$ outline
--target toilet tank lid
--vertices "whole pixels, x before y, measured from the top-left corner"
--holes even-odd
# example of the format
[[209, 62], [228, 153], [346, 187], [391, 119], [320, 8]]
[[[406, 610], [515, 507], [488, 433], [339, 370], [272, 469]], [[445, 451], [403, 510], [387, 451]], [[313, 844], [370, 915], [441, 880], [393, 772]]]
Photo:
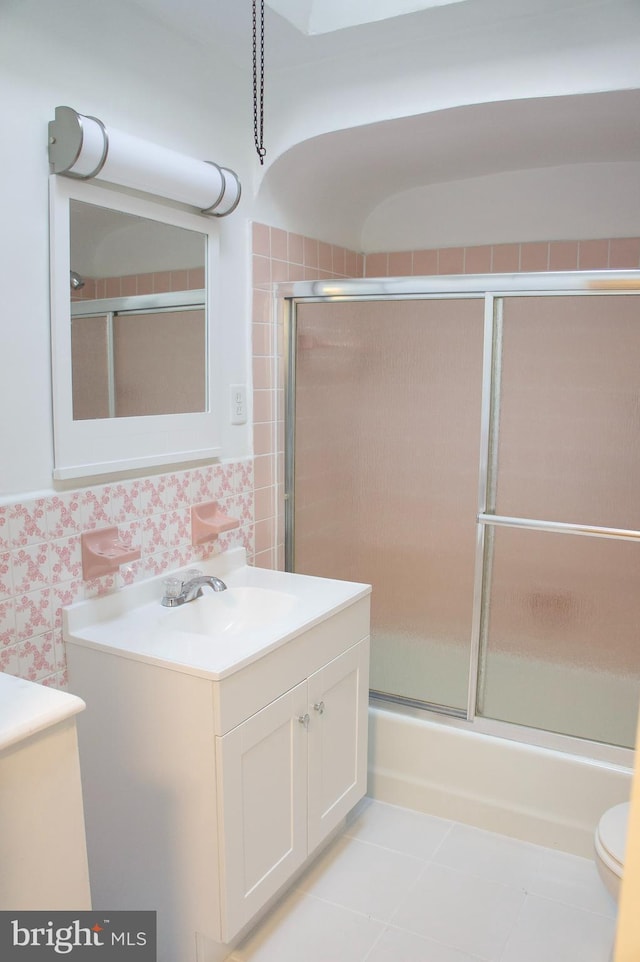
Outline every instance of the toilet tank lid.
[[613, 807], [605, 812], [600, 821], [598, 828], [599, 837], [602, 844], [609, 854], [621, 864], [625, 863], [624, 859], [627, 835], [630, 803], [623, 803]]

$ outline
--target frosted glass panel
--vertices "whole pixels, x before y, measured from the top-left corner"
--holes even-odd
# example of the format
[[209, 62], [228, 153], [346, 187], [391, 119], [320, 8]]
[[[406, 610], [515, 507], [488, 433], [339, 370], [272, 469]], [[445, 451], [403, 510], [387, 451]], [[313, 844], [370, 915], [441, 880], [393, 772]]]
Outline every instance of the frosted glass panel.
[[376, 690], [458, 709], [466, 709], [473, 596], [483, 342], [483, 299], [427, 299], [414, 301], [306, 303], [298, 305], [296, 393], [295, 514], [295, 571], [373, 583], [371, 687]]
[[496, 514], [633, 529], [640, 529], [640, 381], [637, 368], [640, 355], [640, 298], [629, 295], [510, 297], [504, 299], [504, 330]]
[[205, 411], [207, 406], [206, 372], [202, 360], [206, 353], [207, 334], [204, 309], [115, 314], [112, 321], [112, 338], [108, 333], [109, 320], [107, 315], [73, 317], [72, 324], [73, 410], [74, 420], [190, 413]]
[[480, 713], [488, 717], [618, 745], [634, 747], [640, 677], [640, 545], [636, 543], [562, 534], [496, 528], [492, 585], [488, 602], [488, 637], [484, 676], [479, 698]]
[[204, 309], [186, 311], [176, 310], [123, 315], [114, 317], [115, 416], [122, 417], [197, 412], [206, 410], [206, 372], [202, 360], [206, 355], [206, 322]]
[[109, 353], [108, 320], [106, 314], [88, 317], [74, 317], [71, 321], [72, 378], [73, 418], [79, 420], [106, 418], [110, 416], [109, 395]]

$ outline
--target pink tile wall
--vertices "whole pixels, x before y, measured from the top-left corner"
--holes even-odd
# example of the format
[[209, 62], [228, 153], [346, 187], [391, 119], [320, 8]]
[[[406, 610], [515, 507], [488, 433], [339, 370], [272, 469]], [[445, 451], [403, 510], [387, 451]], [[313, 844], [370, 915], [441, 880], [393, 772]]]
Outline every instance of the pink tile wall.
[[[244, 546], [251, 561], [255, 552], [253, 458], [216, 464], [190, 470], [113, 483], [0, 506], [0, 671], [61, 688], [66, 684], [66, 665], [61, 626], [61, 608], [78, 600], [114, 591], [133, 582], [200, 561], [233, 546]], [[121, 567], [119, 573], [86, 582], [82, 580], [80, 533], [114, 525], [142, 551], [140, 560]], [[242, 521], [240, 527], [220, 536], [217, 541], [197, 548], [191, 545], [190, 506], [207, 500], [218, 500], [224, 512]]]
[[205, 287], [204, 267], [197, 267], [190, 269], [148, 273], [133, 275], [94, 279], [86, 278], [84, 287], [71, 293], [71, 300], [76, 301], [146, 294], [188, 290], [199, 290]]
[[573, 241], [530, 242], [398, 252], [366, 254], [364, 277], [474, 273], [511, 273], [525, 271], [554, 271], [640, 268], [640, 237]]
[[284, 564], [283, 495], [284, 459], [284, 400], [282, 359], [284, 347], [284, 329], [273, 296], [273, 285], [279, 282], [335, 278], [360, 277], [364, 275], [364, 256], [349, 249], [258, 223], [253, 223], [253, 321], [252, 325], [253, 373], [255, 504], [255, 564], [263, 567], [282, 568]]
[[259, 223], [253, 223], [253, 338], [256, 547], [255, 563], [265, 567], [282, 567], [284, 562], [283, 501], [284, 456], [283, 387], [283, 327], [278, 305], [274, 303], [273, 286], [277, 282], [342, 277], [410, 276], [467, 273], [615, 269], [640, 269], [640, 238], [621, 238], [572, 241], [532, 242], [363, 254]]

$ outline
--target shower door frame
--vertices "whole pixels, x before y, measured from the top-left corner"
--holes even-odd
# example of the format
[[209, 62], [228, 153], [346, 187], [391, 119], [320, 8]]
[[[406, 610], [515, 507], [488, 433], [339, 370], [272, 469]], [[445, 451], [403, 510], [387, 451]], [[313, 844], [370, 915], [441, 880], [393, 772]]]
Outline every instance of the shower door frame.
[[421, 702], [408, 698], [372, 692], [370, 697], [385, 708], [420, 717], [432, 717], [442, 723], [555, 750], [585, 756], [625, 770], [633, 767], [634, 750], [627, 748], [480, 716], [476, 710], [486, 651], [486, 631], [483, 600], [491, 565], [493, 532], [498, 526], [640, 542], [640, 531], [498, 515], [494, 514], [496, 481], [502, 321], [502, 301], [503, 297], [640, 295], [640, 271], [590, 271], [473, 275], [452, 275], [297, 282], [277, 285], [275, 294], [284, 311], [284, 433], [285, 470], [284, 485], [285, 570], [293, 571], [295, 563], [295, 439], [297, 305], [306, 303], [476, 298], [484, 300], [484, 329], [479, 469], [476, 523], [475, 571], [467, 703], [466, 712]]

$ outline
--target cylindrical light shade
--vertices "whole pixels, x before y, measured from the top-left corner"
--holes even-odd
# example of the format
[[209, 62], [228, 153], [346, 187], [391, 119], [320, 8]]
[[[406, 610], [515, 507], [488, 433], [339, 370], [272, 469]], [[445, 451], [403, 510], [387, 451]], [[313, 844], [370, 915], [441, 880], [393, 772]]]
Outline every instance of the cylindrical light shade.
[[238, 205], [241, 189], [237, 176], [233, 171], [209, 161], [201, 161], [105, 126], [99, 119], [79, 114], [70, 107], [61, 106], [56, 108], [54, 121], [49, 122], [49, 159], [54, 172], [83, 179], [101, 179], [111, 183], [163, 197], [198, 208], [204, 213], [220, 216], [230, 213]]

